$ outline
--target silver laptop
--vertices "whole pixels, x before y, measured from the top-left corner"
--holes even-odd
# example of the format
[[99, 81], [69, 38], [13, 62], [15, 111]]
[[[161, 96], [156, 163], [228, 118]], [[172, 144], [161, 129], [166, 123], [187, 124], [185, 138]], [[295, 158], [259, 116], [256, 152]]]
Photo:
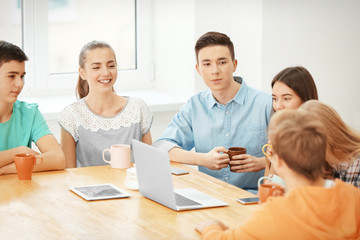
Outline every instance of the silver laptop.
[[132, 148], [134, 155], [139, 186], [139, 190], [142, 195], [165, 206], [177, 211], [213, 207], [224, 206], [229, 205], [224, 202], [203, 193], [195, 189], [191, 188], [178, 189], [174, 190], [171, 172], [170, 169], [170, 160], [167, 152], [136, 140], [132, 140]]

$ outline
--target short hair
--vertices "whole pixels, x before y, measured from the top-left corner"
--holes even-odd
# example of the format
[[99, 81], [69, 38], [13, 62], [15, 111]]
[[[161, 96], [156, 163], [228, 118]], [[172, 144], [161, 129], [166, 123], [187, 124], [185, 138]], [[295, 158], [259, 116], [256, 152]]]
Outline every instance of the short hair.
[[310, 73], [306, 68], [299, 66], [295, 66], [293, 67], [289, 67], [284, 69], [277, 74], [273, 79], [271, 83], [272, 89], [276, 82], [281, 82], [285, 84], [290, 88], [300, 97], [303, 102], [314, 99], [318, 100], [318, 95], [316, 85], [313, 78]]
[[9, 62], [13, 60], [20, 62], [23, 62], [28, 60], [28, 58], [22, 49], [15, 45], [5, 41], [1, 40], [0, 41], [0, 67], [5, 63]]
[[196, 59], [198, 63], [198, 54], [200, 50], [206, 47], [220, 45], [228, 47], [229, 50], [231, 55], [232, 61], [236, 60], [235, 59], [234, 47], [232, 42], [229, 37], [225, 34], [218, 32], [208, 32], [204, 34], [196, 41], [195, 47]]
[[297, 173], [312, 181], [316, 180], [324, 175], [324, 165], [326, 161], [326, 129], [322, 122], [315, 117], [310, 113], [304, 111], [290, 110], [286, 109], [282, 111], [276, 112], [270, 121], [268, 134], [274, 153], [284, 160], [288, 167]]

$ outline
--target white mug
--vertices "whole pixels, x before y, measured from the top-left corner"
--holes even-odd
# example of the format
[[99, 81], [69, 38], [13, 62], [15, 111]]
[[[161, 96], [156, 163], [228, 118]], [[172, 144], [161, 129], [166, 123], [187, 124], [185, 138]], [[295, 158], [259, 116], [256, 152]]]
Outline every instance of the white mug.
[[267, 179], [271, 181], [273, 183], [275, 183], [285, 188], [286, 186], [286, 182], [280, 177], [274, 174], [270, 177], [271, 176], [264, 176], [259, 178], [258, 183], [258, 188], [261, 184], [261, 181], [265, 179]]
[[[130, 156], [130, 145], [122, 144], [111, 145], [110, 149], [106, 149], [104, 150], [102, 155], [103, 159], [105, 162], [110, 164], [112, 168], [125, 169], [131, 167]], [[105, 152], [109, 150], [111, 160], [109, 161], [105, 159]]]

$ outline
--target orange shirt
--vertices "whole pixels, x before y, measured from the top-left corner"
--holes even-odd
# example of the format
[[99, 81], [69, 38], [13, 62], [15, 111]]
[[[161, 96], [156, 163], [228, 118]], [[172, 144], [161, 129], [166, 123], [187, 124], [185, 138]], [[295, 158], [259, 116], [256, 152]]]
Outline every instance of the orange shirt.
[[337, 179], [334, 186], [330, 188], [308, 186], [300, 187], [291, 191], [286, 196], [269, 198], [267, 202], [263, 204], [259, 210], [255, 212], [250, 220], [243, 225], [235, 229], [229, 229], [224, 231], [218, 226], [212, 225], [205, 228], [202, 235], [202, 239], [290, 239], [294, 240], [299, 239], [360, 239], [360, 190], [352, 185], [343, 182]]

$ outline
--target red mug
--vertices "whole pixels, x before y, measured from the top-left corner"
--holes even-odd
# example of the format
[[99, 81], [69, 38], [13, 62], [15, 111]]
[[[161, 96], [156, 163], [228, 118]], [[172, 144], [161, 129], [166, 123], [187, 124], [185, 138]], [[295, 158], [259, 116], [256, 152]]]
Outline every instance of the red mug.
[[[266, 202], [267, 199], [272, 196], [283, 196], [285, 192], [285, 191], [284, 187], [280, 184], [275, 183], [273, 182], [261, 183], [262, 180], [267, 179], [271, 180], [271, 178], [269, 177], [263, 176], [265, 177], [261, 177], [258, 182], [258, 190], [259, 202], [262, 203]], [[283, 181], [280, 177], [276, 177], [279, 179], [282, 181]]]
[[[246, 148], [240, 147], [231, 147], [229, 148], [228, 149], [227, 155], [228, 153], [230, 160], [231, 161], [233, 160], [232, 157], [237, 155], [246, 154]], [[233, 166], [235, 165], [229, 164]], [[240, 160], [242, 159], [237, 159]]]
[[[33, 169], [36, 164], [42, 164], [43, 160], [42, 156], [41, 155], [25, 154], [16, 154], [14, 160], [15, 160], [15, 164], [18, 175], [18, 179], [21, 180], [31, 180], [32, 178], [32, 173]], [[37, 160], [40, 159], [40, 161]]]

